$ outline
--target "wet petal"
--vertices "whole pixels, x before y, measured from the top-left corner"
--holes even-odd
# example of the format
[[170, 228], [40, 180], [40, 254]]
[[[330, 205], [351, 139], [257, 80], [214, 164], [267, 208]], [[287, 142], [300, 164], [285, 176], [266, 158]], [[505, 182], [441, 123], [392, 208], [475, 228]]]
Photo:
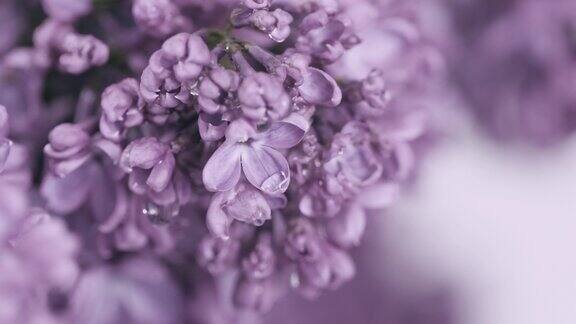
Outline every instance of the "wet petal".
[[260, 146], [255, 145], [251, 146], [246, 146], [242, 154], [242, 168], [248, 181], [257, 188], [269, 194], [277, 194], [285, 192], [288, 188], [290, 177], [290, 171], [288, 163], [285, 157], [281, 153], [274, 149], [266, 146]]
[[121, 163], [124, 168], [130, 169], [133, 167], [139, 167], [145, 169], [150, 169], [160, 162], [167, 150], [167, 147], [157, 139], [152, 137], [147, 137], [136, 140], [129, 144], [122, 154]]
[[63, 178], [59, 178], [48, 173], [41, 185], [40, 192], [47, 203], [47, 207], [53, 211], [62, 214], [70, 213], [80, 207], [88, 198], [88, 194], [92, 184], [90, 180], [94, 174], [94, 165], [90, 164], [84, 166], [69, 174]]
[[249, 185], [240, 184], [234, 191], [237, 193], [232, 197], [223, 201], [221, 208], [227, 215], [237, 220], [257, 226], [263, 225], [265, 221], [271, 219], [271, 210], [267, 201], [261, 192]]
[[210, 191], [226, 191], [232, 189], [239, 181], [241, 174], [241, 165], [240, 163], [241, 147], [235, 143], [226, 142], [216, 150], [205, 165], [202, 176], [205, 187]]
[[341, 103], [342, 95], [341, 90], [334, 79], [326, 73], [316, 68], [309, 68], [308, 73], [304, 75], [303, 84], [298, 88], [301, 96], [308, 102], [315, 105], [336, 106]]
[[231, 220], [224, 212], [221, 207], [225, 193], [216, 193], [213, 197], [210, 205], [207, 212], [206, 218], [207, 226], [211, 233], [217, 237], [224, 239], [228, 239], [230, 236], [229, 230], [231, 222]]
[[283, 120], [273, 123], [269, 129], [263, 133], [259, 135], [257, 139], [264, 145], [279, 149], [288, 149], [298, 144], [302, 139], [306, 133], [309, 127], [308, 121], [304, 117], [294, 114]]
[[153, 190], [157, 192], [164, 190], [169, 183], [172, 177], [175, 166], [175, 159], [172, 153], [167, 153], [165, 158], [153, 167], [149, 177], [145, 183]]

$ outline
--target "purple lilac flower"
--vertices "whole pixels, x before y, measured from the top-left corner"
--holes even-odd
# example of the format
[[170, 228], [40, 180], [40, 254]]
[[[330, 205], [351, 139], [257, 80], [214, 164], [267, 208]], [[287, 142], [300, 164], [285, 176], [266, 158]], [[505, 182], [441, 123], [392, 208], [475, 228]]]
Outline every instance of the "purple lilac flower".
[[173, 34], [182, 29], [189, 23], [185, 17], [180, 13], [180, 9], [170, 0], [137, 0], [133, 2], [132, 13], [138, 26], [147, 33], [160, 37]]
[[137, 80], [131, 78], [127, 78], [116, 84], [110, 86], [105, 89], [101, 97], [102, 114], [99, 126], [100, 131], [104, 137], [113, 141], [118, 141], [121, 137], [123, 132], [130, 128], [138, 126], [144, 121], [143, 108], [143, 101], [140, 96], [138, 90], [138, 84]]
[[[434, 74], [441, 63], [410, 13], [388, 6], [361, 1], [379, 14], [363, 22], [350, 9], [354, 3], [331, 0], [315, 1], [223, 0], [217, 1], [175, 0], [97, 1], [44, 0], [25, 4], [36, 10], [43, 10], [48, 17], [30, 32], [31, 47], [0, 49], [0, 111], [0, 214], [0, 241], [1, 267], [8, 275], [0, 278], [0, 298], [5, 305], [16, 305], [7, 322], [124, 323], [240, 322], [244, 314], [266, 312], [291, 289], [311, 298], [342, 286], [355, 275], [355, 266], [348, 250], [359, 245], [369, 220], [365, 210], [383, 208], [392, 204], [417, 163], [416, 141], [426, 135]], [[46, 245], [53, 253], [38, 255], [36, 245]], [[43, 288], [31, 298], [27, 293], [34, 286]], [[391, 46], [384, 53], [373, 46]]]
[[293, 21], [292, 15], [281, 8], [271, 9], [271, 1], [268, 0], [258, 1], [247, 0], [242, 2], [243, 7], [236, 9], [232, 12], [231, 19], [232, 24], [236, 27], [241, 27], [250, 25], [265, 33], [273, 40], [277, 42], [282, 42], [286, 40], [291, 33], [290, 25]]
[[61, 54], [58, 61], [59, 68], [65, 72], [73, 74], [78, 74], [84, 72], [90, 68], [90, 67], [103, 65], [108, 60], [109, 54], [109, 50], [106, 45], [96, 38], [90, 35], [80, 35], [71, 33], [71, 34], [66, 35], [59, 46], [60, 48]]

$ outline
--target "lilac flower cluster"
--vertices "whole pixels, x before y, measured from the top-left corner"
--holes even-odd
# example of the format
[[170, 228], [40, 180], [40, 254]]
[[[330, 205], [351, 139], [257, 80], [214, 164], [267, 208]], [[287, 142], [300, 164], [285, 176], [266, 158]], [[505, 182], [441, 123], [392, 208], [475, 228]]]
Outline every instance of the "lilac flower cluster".
[[[309, 298], [339, 287], [356, 275], [350, 249], [360, 244], [367, 222], [367, 211], [391, 205], [415, 168], [418, 141], [426, 135], [438, 55], [421, 34], [419, 22], [396, 4], [374, 4], [362, 1], [362, 5], [381, 13], [363, 27], [355, 27], [354, 3], [320, 0], [273, 2], [269, 0], [216, 1], [212, 5], [192, 0], [139, 0], [129, 1], [43, 0], [41, 8], [25, 1], [30, 10], [43, 11], [48, 17], [33, 31], [31, 47], [0, 46], [0, 103], [8, 107], [0, 112], [0, 213], [8, 215], [0, 222], [0, 255], [0, 266], [7, 269], [0, 280], [0, 301], [18, 306], [0, 314], [0, 322], [30, 323], [42, 320], [77, 323], [179, 323], [189, 321], [228, 323], [239, 320], [240, 310], [265, 312], [291, 288]], [[364, 47], [384, 43], [396, 44], [384, 61], [369, 60], [350, 74], [350, 62], [374, 51]], [[378, 30], [367, 45], [360, 32]], [[15, 16], [27, 20], [22, 11]], [[40, 246], [50, 253], [39, 253]]]
[[[549, 144], [565, 138], [576, 130], [576, 98], [574, 88], [576, 77], [575, 71], [576, 65], [575, 45], [576, 33], [576, 6], [573, 0], [548, 2], [535, 0], [516, 1], [473, 1], [466, 5], [449, 2], [454, 13], [455, 37], [451, 39], [449, 54], [453, 56], [455, 74], [476, 115], [491, 132], [500, 138], [515, 140], [520, 139], [538, 144]], [[485, 12], [485, 16], [478, 16], [476, 12]]]

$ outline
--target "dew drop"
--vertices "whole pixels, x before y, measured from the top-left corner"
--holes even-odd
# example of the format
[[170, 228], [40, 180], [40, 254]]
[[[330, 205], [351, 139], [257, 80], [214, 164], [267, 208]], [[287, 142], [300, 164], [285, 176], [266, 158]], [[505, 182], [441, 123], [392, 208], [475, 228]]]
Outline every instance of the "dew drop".
[[148, 217], [149, 221], [153, 224], [158, 225], [164, 225], [169, 223], [171, 219], [179, 214], [179, 208], [178, 204], [174, 204], [167, 206], [159, 206], [149, 201], [145, 206], [142, 211], [143, 214]]
[[299, 276], [296, 272], [292, 272], [294, 273], [291, 273], [289, 281], [292, 288], [298, 288], [300, 285], [300, 280]]
[[193, 96], [198, 96], [199, 94], [199, 83], [197, 79], [190, 87], [189, 89], [189, 93]]
[[281, 172], [276, 173], [271, 176], [265, 180], [263, 182], [261, 186], [263, 191], [270, 193], [284, 192], [287, 188], [289, 183], [289, 178], [285, 172], [281, 171]]

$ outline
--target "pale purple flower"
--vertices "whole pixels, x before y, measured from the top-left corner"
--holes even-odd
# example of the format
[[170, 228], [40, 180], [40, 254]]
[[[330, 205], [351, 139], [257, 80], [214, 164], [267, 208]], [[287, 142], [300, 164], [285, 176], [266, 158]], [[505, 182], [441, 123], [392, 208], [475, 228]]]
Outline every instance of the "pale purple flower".
[[156, 61], [151, 58], [151, 65], [156, 73], [165, 73], [165, 69], [173, 73], [178, 81], [183, 83], [192, 84], [198, 77], [204, 66], [208, 65], [211, 59], [211, 55], [209, 50], [203, 39], [196, 34], [180, 33], [166, 40], [162, 46], [161, 54]]
[[252, 280], [245, 278], [240, 279], [235, 289], [234, 295], [233, 297], [235, 306], [241, 309], [255, 311], [261, 313], [269, 311], [279, 297], [281, 290], [281, 285], [276, 278], [272, 277], [260, 280]]
[[342, 101], [342, 91], [336, 82], [330, 75], [319, 69], [310, 66], [310, 57], [301, 53], [295, 52], [288, 52], [280, 56], [276, 56], [258, 46], [250, 46], [248, 49], [250, 54], [267, 68], [268, 71], [276, 74], [284, 82], [288, 76], [292, 80], [297, 87], [298, 93], [302, 98], [306, 102], [313, 105], [327, 106], [332, 107], [337, 106]]
[[295, 218], [290, 221], [284, 245], [285, 252], [288, 257], [295, 261], [313, 261], [320, 257], [322, 242], [315, 226], [308, 218]]
[[209, 73], [202, 79], [197, 87], [198, 100], [199, 108], [209, 114], [223, 114], [231, 103], [230, 100], [229, 92], [237, 91], [240, 83], [240, 77], [237, 72], [220, 67], [216, 67], [211, 69]]
[[129, 183], [132, 191], [139, 194], [143, 194], [149, 189], [159, 193], [167, 189], [173, 176], [176, 161], [168, 145], [160, 142], [158, 139], [151, 137], [146, 137], [131, 142], [126, 148], [122, 154], [120, 164], [130, 175]]
[[290, 24], [293, 22], [293, 16], [285, 10], [278, 8], [271, 10], [270, 5], [270, 1], [254, 1], [250, 0], [248, 1], [243, 1], [243, 7], [235, 9], [231, 15], [231, 22], [236, 27], [252, 26], [265, 33], [273, 40], [280, 43], [285, 41], [290, 36], [291, 32]]
[[283, 42], [291, 33], [290, 25], [294, 18], [287, 12], [279, 8], [272, 11], [258, 10], [252, 14], [251, 19], [254, 26], [260, 30], [268, 34], [271, 39], [277, 42]]
[[174, 206], [167, 207], [156, 205], [145, 198], [129, 192], [121, 184], [117, 184], [112, 193], [101, 192], [97, 195], [93, 195], [91, 204], [107, 204], [102, 199], [115, 200], [112, 210], [107, 210], [98, 211], [98, 207], [93, 205], [95, 216], [99, 222], [98, 230], [101, 233], [98, 238], [99, 242], [99, 253], [105, 257], [111, 257], [116, 250], [132, 252], [139, 251], [149, 248], [158, 253], [166, 253], [172, 249], [175, 243], [167, 227], [163, 225], [174, 217]]
[[181, 104], [189, 101], [198, 82], [198, 78], [204, 67], [210, 63], [211, 58], [210, 51], [202, 39], [196, 35], [184, 33], [180, 33], [170, 38], [163, 44], [162, 49], [157, 51], [151, 56], [149, 65], [144, 71], [141, 78], [140, 88], [140, 92], [142, 96], [148, 103], [157, 105], [167, 108], [173, 108]]
[[255, 120], [278, 120], [286, 117], [290, 111], [291, 105], [290, 98], [284, 89], [281, 82], [273, 76], [266, 73], [258, 72], [260, 73], [254, 73], [244, 78], [238, 90], [238, 97], [242, 107], [245, 116]]
[[243, 0], [242, 3], [245, 6], [250, 9], [261, 9], [268, 8], [271, 4], [271, 0]]
[[108, 61], [109, 55], [109, 50], [108, 46], [98, 39], [91, 35], [83, 35], [72, 33], [65, 36], [59, 45], [59, 49], [61, 52], [58, 62], [58, 66], [62, 71], [73, 74], [80, 74], [92, 67], [104, 65]]
[[[0, 21], [0, 25], [23, 41], [32, 38], [32, 47], [4, 49], [0, 43], [0, 105], [0, 129], [0, 285], [0, 322], [12, 323], [253, 323], [291, 288], [309, 297], [337, 288], [354, 277], [355, 269], [348, 250], [360, 243], [367, 224], [367, 209], [385, 208], [394, 202], [418, 161], [416, 146], [428, 128], [427, 108], [437, 103], [428, 96], [436, 59], [409, 7], [369, 3], [375, 10], [366, 23], [353, 12], [355, 3], [336, 0], [287, 1], [253, 0], [149, 0], [119, 1], [23, 0], [14, 14], [25, 21], [43, 6], [48, 17], [35, 28], [14, 29]], [[363, 28], [360, 34], [372, 47], [352, 47], [360, 41], [347, 14]], [[394, 48], [393, 54], [378, 50], [378, 46]], [[361, 64], [352, 67], [342, 63], [357, 59]], [[17, 40], [8, 36], [9, 47]]]
[[276, 265], [276, 257], [274, 249], [272, 245], [272, 236], [264, 234], [259, 237], [257, 242], [253, 249], [242, 261], [242, 268], [245, 276], [251, 280], [261, 280], [271, 276], [274, 273]]
[[233, 188], [238, 182], [243, 174], [252, 185], [266, 193], [273, 194], [283, 193], [287, 189], [290, 179], [290, 172], [287, 160], [278, 150], [288, 149], [298, 144], [303, 137], [308, 127], [307, 122], [295, 114], [291, 119], [273, 123], [267, 131], [257, 133], [251, 125], [240, 119], [229, 126], [225, 141], [214, 153], [203, 169], [203, 182], [209, 191], [227, 191]]
[[340, 58], [344, 53], [348, 49], [355, 45], [359, 42], [358, 38], [350, 32], [349, 22], [345, 21], [340, 17], [331, 14], [324, 10], [320, 9], [309, 14], [303, 19], [298, 28], [301, 35], [297, 38], [296, 48], [300, 51], [307, 53], [327, 62], [333, 62]]
[[[150, 67], [147, 67], [142, 74], [140, 85], [140, 94], [149, 104], [158, 106], [159, 110], [158, 113], [163, 112], [165, 108], [174, 108], [179, 105], [188, 101], [190, 97], [190, 93], [172, 76], [162, 77], [156, 75]], [[151, 110], [156, 107], [150, 107]], [[156, 113], [155, 111], [151, 111], [152, 113]]]
[[49, 143], [44, 147], [44, 152], [50, 159], [51, 169], [58, 177], [63, 177], [72, 172], [80, 167], [91, 158], [92, 152], [90, 147], [91, 139], [88, 133], [84, 130], [82, 125], [76, 124], [62, 124], [53, 129], [49, 135]]
[[327, 289], [335, 289], [352, 278], [356, 271], [354, 263], [349, 255], [345, 252], [328, 244], [324, 244], [322, 251], [322, 255], [317, 259], [313, 261], [303, 261], [298, 264], [297, 274], [294, 281], [297, 288], [304, 296], [311, 297], [316, 297], [320, 291]]
[[340, 133], [336, 135], [328, 152], [324, 170], [340, 185], [350, 189], [367, 186], [376, 182], [382, 174], [383, 167], [371, 142], [371, 135], [368, 128], [364, 125], [358, 122], [350, 122], [344, 126]]
[[126, 129], [140, 125], [144, 121], [143, 110], [143, 102], [139, 95], [139, 88], [138, 83], [135, 79], [127, 78], [116, 84], [107, 87], [102, 94], [101, 103], [103, 113], [99, 125], [100, 133], [105, 137], [111, 140], [116, 141], [120, 139]]
[[240, 243], [234, 236], [227, 239], [224, 239], [210, 235], [206, 235], [200, 242], [198, 246], [197, 259], [200, 265], [212, 274], [217, 275], [222, 273], [227, 270], [233, 270], [237, 263], [240, 251]]
[[170, 0], [137, 0], [133, 2], [132, 11], [134, 18], [139, 27], [147, 33], [160, 37], [170, 35], [184, 27], [188, 23], [185, 17], [181, 16], [180, 9]]
[[392, 99], [392, 90], [390, 84], [384, 79], [383, 71], [379, 70], [373, 70], [366, 78], [354, 85], [349, 90], [349, 100], [352, 102], [354, 111], [362, 116], [369, 118], [373, 116], [377, 116], [382, 114], [384, 109], [388, 108], [389, 104]]
[[234, 188], [230, 190], [214, 194], [207, 212], [206, 219], [208, 228], [215, 236], [223, 238], [228, 238], [231, 224], [233, 220], [235, 220], [259, 226], [271, 218], [271, 208], [264, 194], [249, 184], [240, 183]]

